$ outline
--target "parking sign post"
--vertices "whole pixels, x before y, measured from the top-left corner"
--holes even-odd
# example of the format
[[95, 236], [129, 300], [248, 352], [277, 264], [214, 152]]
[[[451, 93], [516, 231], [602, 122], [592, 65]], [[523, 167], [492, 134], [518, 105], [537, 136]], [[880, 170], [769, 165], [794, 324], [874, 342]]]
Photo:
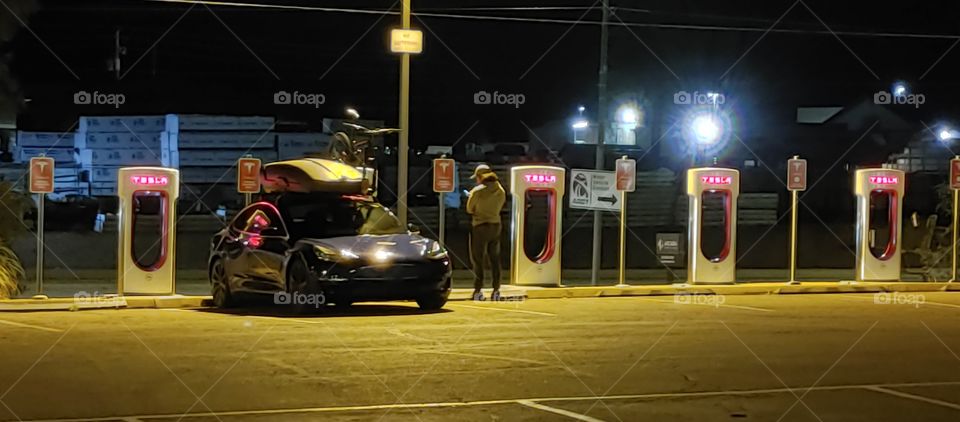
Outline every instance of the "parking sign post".
[[439, 194], [439, 241], [441, 245], [445, 245], [445, 207], [444, 194], [453, 192], [455, 188], [456, 165], [454, 159], [449, 159], [444, 154], [440, 158], [433, 160], [433, 191]]
[[788, 160], [787, 167], [787, 187], [791, 192], [791, 235], [790, 258], [789, 284], [794, 285], [801, 284], [796, 279], [797, 237], [798, 215], [798, 192], [806, 189], [807, 181], [807, 161], [796, 156]]
[[30, 161], [29, 184], [30, 192], [38, 194], [37, 244], [36, 267], [36, 286], [37, 292], [35, 298], [44, 298], [43, 287], [44, 249], [45, 249], [44, 234], [45, 206], [45, 194], [54, 192], [54, 169], [55, 163], [53, 158], [46, 157], [42, 153], [40, 156], [32, 157]]
[[244, 203], [247, 207], [252, 201], [252, 193], [260, 193], [261, 187], [260, 173], [262, 164], [260, 159], [254, 158], [249, 154], [238, 160], [237, 177], [237, 191], [244, 194]]
[[952, 269], [950, 282], [954, 282], [957, 278], [957, 269], [958, 265], [957, 260], [958, 224], [958, 211], [960, 211], [960, 156], [956, 156], [951, 160], [950, 167], [950, 185], [953, 196], [952, 231]]
[[620, 159], [616, 160], [616, 189], [621, 192], [620, 223], [619, 273], [617, 287], [629, 287], [625, 282], [626, 235], [627, 211], [627, 193], [635, 191], [636, 179], [636, 161], [625, 156]]

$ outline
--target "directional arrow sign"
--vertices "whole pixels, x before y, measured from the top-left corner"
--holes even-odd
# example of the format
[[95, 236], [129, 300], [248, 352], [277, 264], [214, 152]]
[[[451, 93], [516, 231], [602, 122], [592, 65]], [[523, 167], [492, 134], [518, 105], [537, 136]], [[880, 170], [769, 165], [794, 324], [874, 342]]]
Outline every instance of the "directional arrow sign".
[[615, 205], [618, 201], [617, 197], [612, 195], [606, 197], [602, 196], [597, 198], [597, 200], [602, 202], [606, 202], [612, 205]]
[[617, 190], [616, 173], [612, 171], [605, 171], [572, 169], [570, 183], [567, 194], [571, 208], [580, 209], [613, 211], [620, 212], [621, 192]]

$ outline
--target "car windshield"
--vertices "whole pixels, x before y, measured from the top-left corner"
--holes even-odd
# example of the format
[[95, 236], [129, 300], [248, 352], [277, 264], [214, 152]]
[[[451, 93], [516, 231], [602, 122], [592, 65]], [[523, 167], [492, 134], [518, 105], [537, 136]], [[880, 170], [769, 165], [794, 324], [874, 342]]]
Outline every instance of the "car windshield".
[[280, 207], [292, 236], [299, 238], [327, 238], [339, 236], [401, 234], [407, 232], [399, 220], [390, 210], [378, 203], [369, 201], [362, 198], [342, 195], [288, 195], [280, 199]]

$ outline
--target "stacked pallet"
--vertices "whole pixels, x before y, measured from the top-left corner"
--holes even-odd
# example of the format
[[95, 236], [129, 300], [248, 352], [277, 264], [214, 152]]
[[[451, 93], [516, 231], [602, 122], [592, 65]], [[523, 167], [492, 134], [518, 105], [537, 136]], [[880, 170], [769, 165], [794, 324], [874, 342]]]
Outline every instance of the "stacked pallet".
[[234, 184], [236, 180], [236, 163], [238, 159], [248, 155], [268, 162], [276, 160], [276, 138], [272, 130], [274, 123], [274, 117], [244, 116], [181, 115], [170, 114], [166, 116], [165, 130], [160, 134], [162, 166], [179, 169], [181, 174], [181, 182], [185, 184]]
[[332, 136], [325, 133], [301, 132], [294, 133], [288, 132], [286, 133], [277, 133], [277, 148], [279, 160], [285, 160], [313, 156], [321, 156], [327, 152], [331, 143]]
[[85, 176], [81, 178], [89, 182], [89, 196], [115, 196], [117, 191], [118, 168], [130, 166], [154, 166], [160, 164], [160, 134], [163, 130], [165, 121], [163, 116], [84, 116], [80, 118], [78, 130], [74, 135], [74, 144], [76, 148], [76, 157]]
[[79, 167], [74, 155], [74, 136], [70, 133], [42, 132], [18, 131], [13, 152], [15, 162], [25, 164], [29, 162], [32, 157], [43, 155], [53, 158], [55, 162], [54, 184], [54, 198], [59, 195], [88, 195], [87, 184], [80, 181]]

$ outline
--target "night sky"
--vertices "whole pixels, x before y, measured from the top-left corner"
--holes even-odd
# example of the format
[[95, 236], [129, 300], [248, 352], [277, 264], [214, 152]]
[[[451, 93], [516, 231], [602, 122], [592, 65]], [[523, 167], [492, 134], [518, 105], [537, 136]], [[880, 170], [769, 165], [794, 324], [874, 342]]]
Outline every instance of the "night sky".
[[[320, 118], [340, 115], [345, 105], [357, 106], [364, 118], [381, 119], [396, 125], [399, 59], [388, 52], [387, 31], [399, 24], [399, 16], [313, 11], [176, 4], [138, 0], [90, 1], [46, 0], [26, 19], [31, 31], [21, 29], [6, 50], [26, 102], [18, 123], [23, 130], [68, 130], [79, 115], [187, 113], [275, 115], [292, 128], [320, 128]], [[630, 98], [648, 106], [651, 115], [668, 121], [675, 91], [720, 90], [736, 114], [744, 138], [760, 128], [792, 123], [797, 105], [848, 105], [865, 100], [900, 79], [927, 98], [923, 108], [898, 111], [915, 121], [934, 122], [960, 116], [956, 70], [960, 62], [960, 48], [951, 49], [958, 39], [958, 2], [870, 2], [806, 0], [731, 2], [703, 1], [612, 1], [614, 21], [654, 26], [611, 27], [609, 57], [611, 102]], [[415, 146], [453, 143], [475, 123], [464, 141], [513, 141], [529, 139], [528, 129], [573, 117], [578, 103], [595, 119], [600, 10], [581, 10], [600, 3], [587, 1], [413, 1], [414, 12], [538, 18], [582, 23], [511, 22], [415, 15], [413, 25], [425, 31], [425, 51], [412, 62], [411, 141]], [[302, 5], [372, 10], [399, 9], [399, 4], [391, 1], [335, 1], [259, 0], [260, 4]], [[78, 90], [123, 93], [127, 103], [119, 108], [73, 105], [72, 96]], [[279, 90], [322, 93], [327, 102], [319, 107], [273, 105], [273, 93]], [[524, 94], [526, 101], [521, 107], [474, 105], [473, 94], [480, 91]], [[123, 79], [118, 81], [106, 64], [113, 54], [115, 29], [121, 29]], [[572, 6], [572, 10], [478, 10], [474, 7]], [[883, 37], [865, 33], [912, 34]]]

